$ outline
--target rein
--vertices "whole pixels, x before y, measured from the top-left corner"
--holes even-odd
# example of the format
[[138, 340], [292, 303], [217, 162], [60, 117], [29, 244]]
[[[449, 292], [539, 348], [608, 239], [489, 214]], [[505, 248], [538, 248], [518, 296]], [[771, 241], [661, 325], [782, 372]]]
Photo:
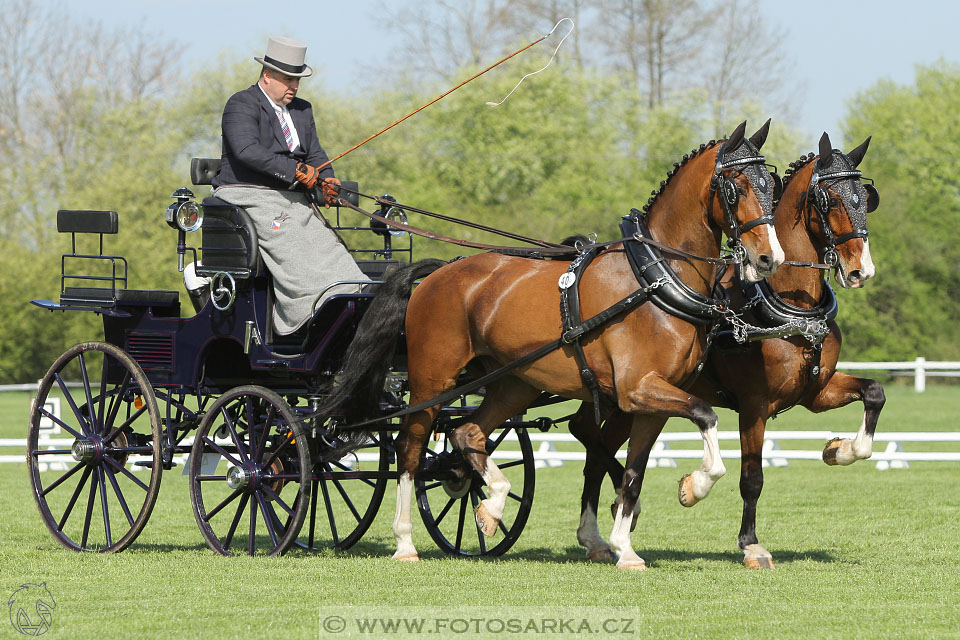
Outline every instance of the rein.
[[587, 244], [577, 248], [526, 237], [498, 229], [433, 212], [340, 187], [341, 189], [375, 201], [382, 206], [395, 207], [406, 211], [410, 211], [529, 243], [539, 245], [536, 249], [531, 248], [486, 244], [442, 235], [390, 219], [384, 216], [367, 211], [342, 198], [338, 200], [338, 204], [362, 214], [371, 219], [395, 229], [431, 239], [466, 247], [532, 257], [557, 256], [575, 256], [586, 251], [605, 249], [631, 239], [652, 246], [666, 253], [691, 260], [695, 260], [719, 266], [726, 266], [739, 263], [735, 257], [723, 258], [715, 258], [700, 256], [681, 249], [669, 246], [637, 233], [614, 240], [600, 243]]

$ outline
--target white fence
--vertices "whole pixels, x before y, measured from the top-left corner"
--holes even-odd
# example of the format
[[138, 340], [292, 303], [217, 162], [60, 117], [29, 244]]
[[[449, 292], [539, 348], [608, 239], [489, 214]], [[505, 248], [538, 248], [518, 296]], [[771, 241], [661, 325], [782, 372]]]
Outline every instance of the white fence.
[[[875, 463], [877, 469], [908, 468], [910, 462], [923, 461], [960, 462], [960, 451], [903, 451], [902, 443], [930, 443], [935, 442], [960, 443], [960, 432], [884, 432], [876, 434], [874, 452], [870, 461]], [[787, 467], [789, 460], [821, 460], [824, 443], [836, 437], [852, 438], [856, 434], [825, 431], [767, 431], [762, 451], [763, 466]], [[568, 461], [581, 463], [586, 459], [583, 449], [558, 450], [556, 445], [578, 442], [570, 433], [541, 433], [531, 432], [530, 437], [534, 445], [534, 458], [538, 467], [561, 465]], [[676, 467], [679, 459], [701, 459], [702, 451], [696, 448], [674, 449], [670, 444], [701, 442], [700, 433], [693, 432], [661, 433], [651, 453], [647, 467]], [[0, 439], [0, 448], [19, 449], [16, 454], [0, 455], [0, 463], [25, 463], [26, 439]], [[44, 455], [44, 462], [51, 469], [66, 469], [66, 464], [74, 464], [71, 455]], [[38, 441], [38, 448], [70, 449], [73, 439], [43, 438]], [[817, 443], [810, 449], [781, 449], [780, 441], [813, 441]], [[504, 447], [493, 454], [494, 459], [517, 459], [520, 451], [513, 447]], [[718, 431], [719, 440], [739, 442], [739, 431]], [[720, 450], [724, 459], [739, 459], [740, 448], [725, 448]], [[359, 456], [359, 462], [375, 462], [377, 453], [366, 453]], [[178, 466], [186, 463], [186, 454], [175, 459]], [[622, 450], [617, 453], [617, 458], [624, 459], [627, 451]], [[886, 443], [886, 447], [880, 451], [879, 443]], [[512, 433], [507, 440], [517, 440]], [[182, 444], [189, 446], [189, 438]]]
[[[837, 369], [847, 371], [888, 371], [895, 375], [914, 375], [914, 387], [917, 392], [924, 392], [927, 376], [950, 377], [960, 377], [960, 361], [928, 361], [923, 357], [918, 357], [914, 360], [894, 362], [861, 362], [841, 361], [837, 363]], [[7, 391], [36, 391], [38, 384], [26, 384], [0, 385], [0, 392]]]

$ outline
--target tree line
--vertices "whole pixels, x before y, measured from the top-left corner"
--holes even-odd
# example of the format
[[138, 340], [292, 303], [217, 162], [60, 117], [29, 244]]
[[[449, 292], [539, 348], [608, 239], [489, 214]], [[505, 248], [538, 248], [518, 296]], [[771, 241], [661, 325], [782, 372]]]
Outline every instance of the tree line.
[[[395, 23], [403, 36], [394, 77], [376, 77], [378, 90], [330, 97], [318, 75], [302, 83], [300, 94], [315, 104], [321, 143], [333, 156], [514, 48], [531, 26], [576, 14], [579, 26], [572, 46], [561, 48], [559, 66], [529, 80], [499, 108], [484, 103], [504, 96], [519, 79], [518, 68], [539, 68], [553, 47], [536, 48], [524, 65], [498, 68], [336, 163], [339, 177], [357, 180], [365, 193], [393, 195], [403, 202], [553, 242], [569, 234], [596, 232], [601, 239], [615, 237], [618, 217], [641, 205], [685, 152], [726, 134], [743, 118], [754, 128], [774, 114], [774, 127], [763, 152], [782, 169], [817, 145], [793, 128], [775, 88], [762, 93], [763, 76], [740, 51], [741, 39], [716, 37], [703, 57], [678, 55], [696, 44], [686, 33], [733, 34], [729, 20], [748, 20], [751, 29], [776, 35], [763, 21], [756, 2], [532, 0], [456, 2], [433, 0]], [[128, 257], [132, 288], [183, 289], [175, 254], [176, 234], [161, 221], [172, 191], [187, 184], [202, 198], [208, 189], [189, 185], [189, 158], [220, 156], [220, 114], [227, 97], [257, 80], [248, 55], [222, 54], [218, 74], [188, 74], [174, 47], [137, 30], [112, 31], [56, 11], [46, 15], [30, 0], [0, 0], [0, 66], [11, 81], [0, 86], [0, 264], [4, 270], [0, 343], [0, 384], [37, 379], [70, 344], [102, 337], [99, 317], [86, 313], [50, 313], [27, 304], [33, 298], [57, 299], [61, 258], [70, 240], [55, 233], [55, 214], [60, 208], [117, 210], [121, 233], [105, 238], [106, 252]], [[877, 181], [882, 206], [869, 217], [870, 245], [879, 272], [863, 291], [838, 291], [844, 359], [960, 359], [960, 331], [956, 303], [959, 284], [960, 156], [950, 143], [960, 138], [960, 124], [951, 116], [960, 102], [960, 66], [944, 61], [918, 69], [914, 83], [903, 86], [883, 80], [851, 101], [841, 131], [829, 134], [846, 151], [871, 134], [874, 140], [861, 169]], [[410, 223], [445, 234], [499, 244], [497, 238], [439, 221], [412, 219]], [[416, 257], [452, 258], [466, 250], [417, 238]], [[109, 63], [120, 47], [124, 55], [134, 73], [121, 73]], [[729, 77], [711, 73], [708, 60], [729, 67]], [[15, 64], [30, 52], [35, 62], [28, 70]], [[758, 44], [776, 51], [776, 37]]]

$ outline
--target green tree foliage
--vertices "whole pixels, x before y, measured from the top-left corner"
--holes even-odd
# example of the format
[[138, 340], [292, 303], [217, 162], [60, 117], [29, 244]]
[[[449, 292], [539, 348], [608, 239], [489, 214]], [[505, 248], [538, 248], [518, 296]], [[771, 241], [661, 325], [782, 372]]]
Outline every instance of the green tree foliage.
[[960, 315], [957, 303], [960, 290], [960, 155], [955, 144], [960, 138], [960, 125], [955, 114], [960, 103], [960, 65], [943, 61], [927, 66], [918, 66], [913, 85], [898, 85], [885, 79], [852, 100], [843, 129], [849, 149], [871, 134], [874, 138], [860, 169], [875, 179], [881, 195], [881, 206], [869, 216], [870, 247], [878, 273], [863, 291], [840, 292], [841, 311], [840, 322], [845, 334], [844, 357], [871, 359], [909, 359], [919, 355], [938, 359], [955, 360], [960, 358]]
[[[536, 68], [546, 57], [498, 68], [335, 163], [338, 177], [357, 180], [365, 194], [391, 193], [404, 203], [554, 242], [569, 234], [596, 232], [602, 240], [616, 237], [618, 217], [644, 204], [675, 161], [703, 142], [726, 135], [745, 117], [752, 132], [767, 118], [762, 105], [739, 98], [729, 121], [720, 121], [702, 89], [671, 92], [671, 99], [652, 110], [629, 76], [577, 66], [558, 66], [529, 80], [499, 108], [485, 105], [509, 93], [523, 69]], [[30, 141], [10, 113], [0, 114], [0, 227], [4, 331], [0, 335], [0, 384], [37, 379], [67, 346], [102, 336], [99, 317], [89, 313], [50, 313], [27, 304], [31, 298], [58, 298], [60, 254], [69, 249], [69, 237], [55, 233], [55, 213], [60, 208], [118, 210], [121, 233], [105, 237], [105, 252], [128, 257], [131, 287], [182, 290], [181, 274], [176, 269], [176, 234], [161, 217], [176, 187], [190, 186], [201, 199], [209, 190], [189, 184], [189, 158], [220, 156], [220, 112], [229, 95], [256, 82], [258, 70], [246, 57], [223, 55], [218, 62], [219, 74], [178, 75], [174, 64], [162, 81], [139, 78], [107, 104], [94, 76], [59, 87], [39, 87], [57, 99], [35, 101], [36, 113], [24, 112], [22, 98], [0, 89], [0, 101], [15, 106], [20, 117], [47, 123], [50, 139]], [[915, 87], [881, 83], [854, 100], [844, 131], [849, 149], [869, 134], [875, 137], [862, 169], [876, 179], [882, 195], [882, 207], [870, 217], [871, 244], [879, 275], [864, 291], [841, 292], [841, 321], [846, 337], [844, 358], [960, 358], [960, 325], [956, 317], [960, 256], [955, 239], [960, 207], [958, 154], [949, 146], [960, 137], [953, 114], [960, 101], [960, 71], [944, 63], [919, 69]], [[332, 157], [441, 93], [451, 85], [424, 87], [398, 79], [365, 96], [331, 96], [317, 75], [303, 82], [300, 95], [314, 103], [320, 140]], [[784, 122], [775, 122], [763, 152], [782, 167], [813, 147]], [[509, 244], [513, 241], [413, 214], [410, 223], [448, 235], [494, 244]], [[472, 250], [417, 238], [417, 257], [449, 258]], [[366, 217], [342, 211], [342, 223], [366, 226]], [[374, 247], [379, 240], [349, 236], [352, 247]], [[82, 41], [91, 51], [111, 40], [102, 35]], [[83, 250], [96, 250], [96, 238], [80, 238]], [[21, 10], [29, 9], [30, 0], [6, 0]], [[457, 79], [467, 78], [480, 68], [458, 69]]]

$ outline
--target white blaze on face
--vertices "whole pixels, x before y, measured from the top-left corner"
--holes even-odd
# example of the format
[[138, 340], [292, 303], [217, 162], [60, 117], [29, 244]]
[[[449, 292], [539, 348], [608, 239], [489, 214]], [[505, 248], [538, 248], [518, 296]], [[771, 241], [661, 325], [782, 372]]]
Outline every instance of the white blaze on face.
[[866, 280], [873, 277], [875, 274], [875, 267], [871, 255], [868, 241], [865, 237], [863, 241], [864, 246], [861, 258], [861, 267], [862, 279]]
[[773, 225], [766, 224], [770, 256], [772, 260], [771, 268], [767, 271], [761, 273], [757, 266], [757, 256], [751, 250], [747, 249], [747, 259], [744, 265], [744, 275], [749, 282], [756, 282], [773, 274], [785, 260], [785, 254], [780, 244]]

